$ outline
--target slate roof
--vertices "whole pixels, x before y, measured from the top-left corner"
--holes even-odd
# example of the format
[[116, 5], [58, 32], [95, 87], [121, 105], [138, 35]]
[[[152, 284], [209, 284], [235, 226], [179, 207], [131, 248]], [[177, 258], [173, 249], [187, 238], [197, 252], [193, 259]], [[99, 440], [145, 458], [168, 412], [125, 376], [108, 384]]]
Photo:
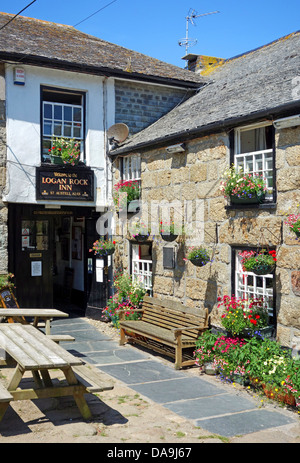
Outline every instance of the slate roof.
[[299, 87], [300, 70], [300, 32], [298, 31], [252, 51], [225, 61], [223, 65], [216, 66], [214, 70], [205, 78], [209, 80], [207, 85], [200, 88], [196, 95], [192, 97], [147, 128], [133, 136], [110, 154], [121, 154], [151, 146], [167, 146], [172, 143], [195, 137], [200, 134], [209, 133], [240, 124], [244, 121], [257, 120], [258, 117], [267, 117], [273, 114], [277, 114], [288, 108], [295, 108], [300, 112], [299, 88], [297, 93], [295, 88], [297, 76]]
[[[0, 31], [0, 60], [19, 60], [25, 64], [33, 64], [66, 69], [81, 72], [88, 72], [103, 75], [121, 76], [130, 79], [146, 80], [154, 82], [161, 82], [180, 86], [198, 88], [205, 80], [200, 76], [176, 66], [161, 61], [114, 44], [84, 33], [71, 26], [58, 24], [26, 17], [18, 16]], [[0, 28], [10, 20], [14, 15], [0, 12]]]

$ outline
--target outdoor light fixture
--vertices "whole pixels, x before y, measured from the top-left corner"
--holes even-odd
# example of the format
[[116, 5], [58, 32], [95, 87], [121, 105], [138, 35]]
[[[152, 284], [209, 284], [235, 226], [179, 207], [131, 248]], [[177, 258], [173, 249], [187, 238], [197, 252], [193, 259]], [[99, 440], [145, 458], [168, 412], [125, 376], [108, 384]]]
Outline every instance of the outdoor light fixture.
[[274, 122], [273, 120], [273, 124], [276, 129], [279, 129], [291, 127], [300, 125], [300, 116], [299, 114], [293, 116], [275, 120]]
[[185, 144], [174, 144], [176, 145], [172, 145], [166, 148], [166, 151], [170, 153], [174, 153], [183, 152], [185, 151]]

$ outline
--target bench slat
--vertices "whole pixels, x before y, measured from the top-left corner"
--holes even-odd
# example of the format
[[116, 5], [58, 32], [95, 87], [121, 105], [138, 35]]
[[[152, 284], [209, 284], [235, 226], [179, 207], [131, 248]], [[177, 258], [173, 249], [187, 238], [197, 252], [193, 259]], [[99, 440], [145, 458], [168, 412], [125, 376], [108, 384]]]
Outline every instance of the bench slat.
[[73, 371], [80, 382], [84, 384], [88, 392], [100, 392], [108, 390], [112, 390], [114, 387], [111, 381], [108, 380], [106, 375], [91, 365], [87, 363], [77, 366], [73, 367]]
[[0, 383], [0, 403], [7, 402], [11, 402], [9, 401], [13, 400], [13, 397], [10, 392], [6, 389], [4, 385]]

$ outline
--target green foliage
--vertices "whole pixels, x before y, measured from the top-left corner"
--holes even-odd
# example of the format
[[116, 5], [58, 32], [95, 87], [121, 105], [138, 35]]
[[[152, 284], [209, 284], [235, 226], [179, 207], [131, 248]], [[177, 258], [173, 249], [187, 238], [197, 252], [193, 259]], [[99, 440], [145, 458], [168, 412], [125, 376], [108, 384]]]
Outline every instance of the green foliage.
[[9, 274], [0, 274], [0, 289], [4, 288], [8, 288], [13, 289], [15, 286], [13, 282], [11, 281], [14, 276], [12, 273], [7, 273]]
[[52, 143], [52, 147], [49, 151], [50, 155], [58, 156], [61, 157], [64, 164], [73, 165], [78, 164], [80, 156], [80, 143], [74, 139], [70, 139], [61, 137], [62, 138], [55, 138]]
[[131, 181], [126, 181], [120, 182], [114, 185], [113, 192], [113, 200], [117, 211], [119, 211], [126, 208], [129, 203], [134, 200], [139, 199], [140, 195], [140, 186], [138, 181], [133, 181], [129, 180]]
[[260, 174], [256, 174], [244, 173], [241, 168], [237, 169], [233, 164], [230, 168], [226, 169], [223, 175], [223, 179], [221, 183], [221, 190], [225, 197], [235, 196], [242, 199], [246, 198], [247, 199], [251, 198], [255, 196], [259, 197], [263, 195], [266, 189], [265, 183], [265, 179]]

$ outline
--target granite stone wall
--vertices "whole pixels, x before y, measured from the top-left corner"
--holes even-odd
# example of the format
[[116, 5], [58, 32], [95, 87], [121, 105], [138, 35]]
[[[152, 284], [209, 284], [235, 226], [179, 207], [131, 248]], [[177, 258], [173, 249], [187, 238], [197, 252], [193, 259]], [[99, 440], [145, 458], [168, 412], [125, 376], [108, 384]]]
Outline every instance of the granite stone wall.
[[7, 205], [4, 204], [2, 200], [2, 194], [6, 185], [6, 122], [5, 99], [5, 71], [4, 64], [0, 64], [0, 273], [7, 273], [8, 265], [8, 235], [7, 220], [8, 210]]
[[[242, 246], [273, 245], [277, 250], [276, 289], [277, 336], [283, 345], [300, 349], [300, 243], [292, 234], [284, 222], [288, 214], [300, 212], [300, 127], [280, 130], [276, 132], [276, 165], [277, 203], [273, 208], [251, 209], [235, 209], [227, 208], [227, 201], [222, 195], [220, 189], [220, 179], [229, 162], [229, 143], [228, 134], [222, 133], [201, 138], [188, 142], [186, 152], [177, 154], [168, 154], [165, 149], [157, 149], [141, 153], [142, 167], [142, 197], [143, 205], [142, 218], [150, 223], [157, 220], [157, 209], [153, 206], [167, 200], [175, 205], [175, 209], [189, 209], [189, 222], [192, 226], [192, 235], [186, 237], [185, 241], [178, 239], [175, 243], [177, 255], [175, 269], [163, 268], [163, 247], [167, 244], [157, 233], [152, 240], [153, 272], [153, 296], [177, 300], [191, 307], [209, 307], [212, 325], [220, 326], [221, 309], [218, 309], [217, 297], [232, 293], [232, 248]], [[190, 262], [184, 260], [189, 245], [205, 243], [212, 255], [213, 261], [202, 268], [196, 267]], [[115, 257], [117, 265], [125, 269], [129, 267], [129, 244], [127, 239], [123, 238], [120, 229], [116, 229], [120, 245]], [[119, 180], [118, 161], [115, 166], [115, 181]], [[199, 229], [195, 228], [196, 220], [203, 217], [203, 221]]]

